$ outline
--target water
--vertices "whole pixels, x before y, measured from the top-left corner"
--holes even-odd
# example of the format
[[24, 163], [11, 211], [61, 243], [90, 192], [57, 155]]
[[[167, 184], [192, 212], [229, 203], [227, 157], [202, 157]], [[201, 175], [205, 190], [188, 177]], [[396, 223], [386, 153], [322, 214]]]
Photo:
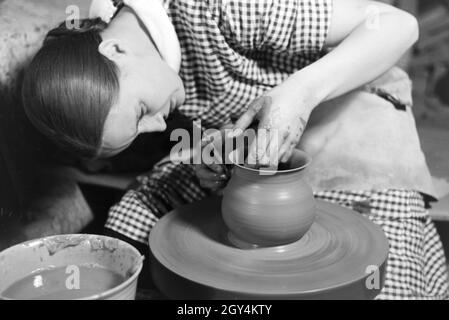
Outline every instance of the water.
[[[100, 293], [113, 288], [125, 281], [125, 277], [115, 272], [99, 266], [77, 266], [76, 271], [63, 267], [51, 268], [37, 271], [14, 283], [1, 294], [5, 297], [13, 299], [42, 300], [57, 300], [78, 299]], [[79, 278], [79, 282], [75, 281]]]

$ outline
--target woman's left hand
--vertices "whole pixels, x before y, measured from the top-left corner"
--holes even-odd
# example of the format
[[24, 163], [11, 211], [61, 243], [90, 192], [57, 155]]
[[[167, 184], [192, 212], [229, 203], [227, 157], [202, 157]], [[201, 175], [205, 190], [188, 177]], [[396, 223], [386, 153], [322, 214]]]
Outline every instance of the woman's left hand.
[[235, 137], [241, 135], [255, 120], [259, 121], [257, 134], [257, 138], [252, 144], [249, 149], [247, 160], [248, 164], [253, 164], [257, 166], [277, 166], [279, 162], [287, 162], [291, 156], [293, 150], [297, 145], [304, 131], [314, 103], [305, 95], [301, 96], [300, 92], [307, 92], [307, 90], [301, 90], [294, 86], [297, 84], [293, 81], [287, 81], [269, 91], [264, 95], [254, 100], [249, 106], [247, 110], [238, 120], [235, 124], [232, 132], [229, 136]]

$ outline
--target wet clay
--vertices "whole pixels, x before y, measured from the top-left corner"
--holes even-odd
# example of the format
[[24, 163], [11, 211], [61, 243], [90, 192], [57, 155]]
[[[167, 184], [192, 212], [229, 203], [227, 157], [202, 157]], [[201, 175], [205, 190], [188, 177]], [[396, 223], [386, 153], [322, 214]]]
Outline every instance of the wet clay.
[[123, 276], [115, 272], [99, 266], [78, 266], [79, 274], [79, 285], [73, 280], [75, 275], [72, 269], [68, 269], [65, 267], [51, 268], [37, 271], [14, 283], [5, 290], [1, 295], [8, 298], [13, 299], [42, 300], [61, 300], [78, 299], [87, 297], [104, 292], [117, 286], [127, 280]]
[[111, 252], [115, 251], [118, 247], [118, 239], [103, 238], [97, 237], [98, 238], [87, 236], [79, 235], [75, 236], [67, 235], [66, 236], [62, 235], [62, 236], [51, 238], [46, 239], [42, 242], [41, 246], [45, 247], [48, 251], [49, 255], [53, 255], [64, 249], [78, 246], [87, 240], [90, 245], [90, 249], [93, 251], [98, 250], [107, 250]]

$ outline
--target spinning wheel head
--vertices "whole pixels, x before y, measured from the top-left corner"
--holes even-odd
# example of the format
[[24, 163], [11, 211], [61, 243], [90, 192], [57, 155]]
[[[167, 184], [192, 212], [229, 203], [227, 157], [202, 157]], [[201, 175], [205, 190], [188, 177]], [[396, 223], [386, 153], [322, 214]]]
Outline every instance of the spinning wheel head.
[[228, 229], [221, 218], [220, 205], [221, 198], [213, 197], [196, 203], [179, 208], [163, 217], [156, 225], [150, 235], [151, 262], [152, 274], [155, 284], [167, 297], [177, 299], [371, 299], [378, 295], [383, 286], [388, 252], [388, 242], [381, 228], [359, 214], [332, 203], [316, 200], [316, 218], [309, 230], [301, 239], [290, 244], [274, 247], [260, 247], [243, 250], [228, 242]]

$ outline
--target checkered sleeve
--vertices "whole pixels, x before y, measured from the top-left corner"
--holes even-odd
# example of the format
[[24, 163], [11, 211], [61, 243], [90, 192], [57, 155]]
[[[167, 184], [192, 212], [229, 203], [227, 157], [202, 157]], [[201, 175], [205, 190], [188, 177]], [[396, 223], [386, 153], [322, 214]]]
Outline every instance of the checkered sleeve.
[[201, 199], [207, 194], [200, 186], [192, 165], [180, 164], [176, 164], [169, 161], [163, 161], [156, 165], [150, 173], [139, 176], [136, 184], [127, 191], [120, 201], [110, 209], [107, 221], [105, 227], [113, 230], [142, 243], [147, 244], [150, 231], [157, 221], [166, 213], [181, 205], [193, 202]]
[[224, 1], [217, 0], [222, 6], [222, 30], [226, 37], [233, 46], [245, 50], [258, 50], [281, 54], [299, 54], [307, 56], [320, 54], [324, 46], [331, 21], [333, 2], [329, 0], [235, 0]]

